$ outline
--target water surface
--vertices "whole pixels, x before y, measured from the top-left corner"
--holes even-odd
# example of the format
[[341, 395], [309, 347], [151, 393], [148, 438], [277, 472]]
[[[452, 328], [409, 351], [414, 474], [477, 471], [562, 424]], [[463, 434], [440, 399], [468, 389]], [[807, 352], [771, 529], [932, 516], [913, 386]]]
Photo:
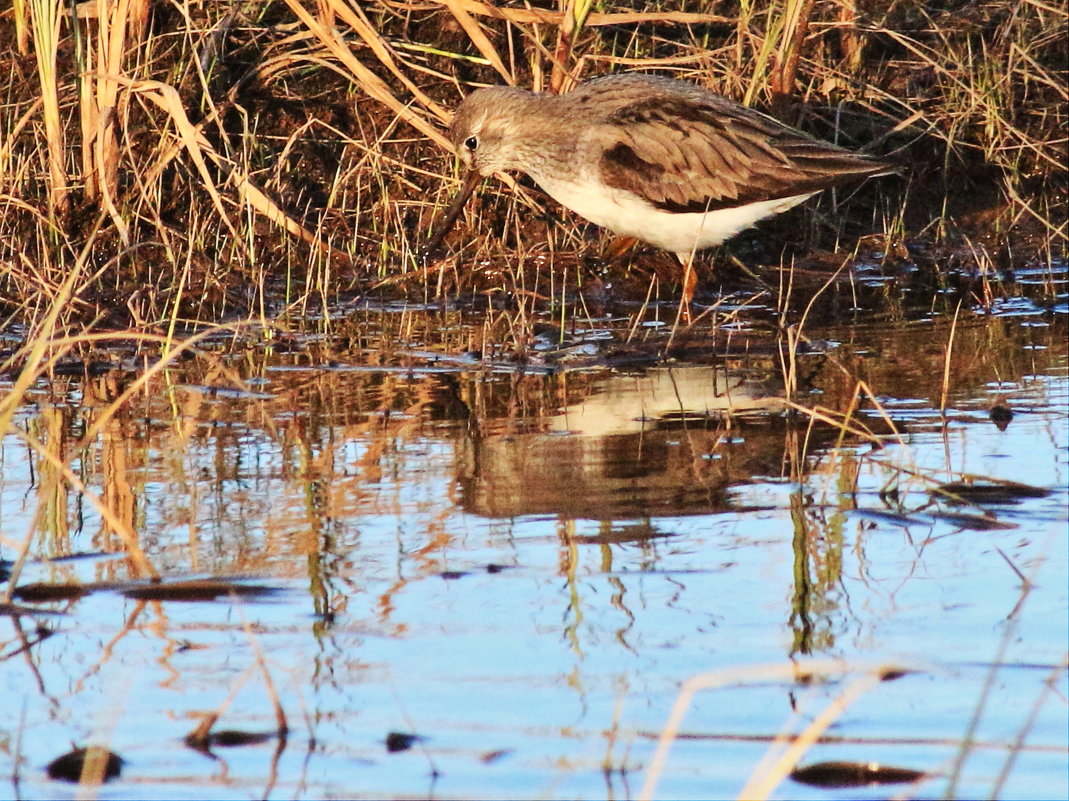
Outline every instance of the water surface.
[[[0, 775], [8, 776], [7, 796], [74, 796], [74, 786], [47, 780], [44, 765], [74, 744], [103, 743], [126, 759], [122, 775], [100, 791], [102, 797], [626, 798], [637, 794], [682, 681], [704, 672], [743, 668], [742, 678], [696, 697], [656, 790], [658, 797], [729, 797], [738, 793], [778, 732], [802, 730], [851, 679], [829, 673], [812, 682], [746, 680], [746, 667], [838, 658], [853, 666], [894, 665], [910, 672], [876, 685], [843, 713], [802, 761], [876, 761], [932, 774], [919, 784], [833, 790], [786, 781], [773, 794], [781, 798], [923, 796], [1065, 798], [1067, 786], [1067, 409], [1069, 405], [1065, 313], [966, 314], [953, 330], [946, 318], [806, 330], [812, 345], [795, 363], [793, 402], [831, 415], [851, 411], [848, 430], [814, 420], [787, 404], [777, 340], [656, 365], [603, 356], [598, 332], [570, 331], [572, 355], [555, 361], [538, 349], [524, 362], [467, 348], [481, 322], [459, 312], [431, 336], [399, 336], [396, 310], [363, 311], [361, 331], [377, 324], [383, 339], [296, 337], [266, 346], [220, 339], [203, 356], [160, 374], [85, 443], [86, 432], [143, 367], [134, 360], [96, 377], [57, 377], [34, 386], [0, 452], [0, 529], [7, 561], [30, 539], [17, 585], [89, 583], [91, 593], [32, 606], [53, 613], [4, 617], [0, 675], [9, 711], [0, 731]], [[222, 576], [265, 593], [186, 601], [129, 598], [130, 580], [146, 574], [85, 494], [75, 492], [46, 454], [54, 455], [133, 531], [148, 563], [166, 580]], [[261, 742], [197, 751], [183, 741], [212, 711], [220, 714], [213, 730], [267, 735]], [[285, 715], [289, 736], [280, 740], [272, 692]], [[952, 341], [951, 370], [944, 388], [945, 347]]]

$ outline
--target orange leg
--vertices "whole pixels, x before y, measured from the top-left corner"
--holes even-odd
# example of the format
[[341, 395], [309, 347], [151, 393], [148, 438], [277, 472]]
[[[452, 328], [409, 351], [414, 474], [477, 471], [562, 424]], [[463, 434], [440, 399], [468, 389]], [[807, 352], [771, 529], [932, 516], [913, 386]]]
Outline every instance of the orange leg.
[[696, 287], [697, 283], [697, 276], [693, 266], [693, 259], [689, 254], [686, 258], [680, 257], [684, 268], [684, 272], [682, 286], [682, 293], [679, 310], [677, 314], [677, 320], [689, 324], [692, 318], [691, 313], [691, 305]]

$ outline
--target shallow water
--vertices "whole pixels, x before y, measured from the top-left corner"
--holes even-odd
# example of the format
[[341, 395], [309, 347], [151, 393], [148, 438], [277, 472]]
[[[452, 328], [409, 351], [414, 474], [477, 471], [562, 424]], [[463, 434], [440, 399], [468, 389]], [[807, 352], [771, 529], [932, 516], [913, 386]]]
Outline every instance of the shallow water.
[[[54, 613], [6, 618], [0, 675], [9, 710], [0, 735], [0, 775], [8, 777], [7, 795], [29, 798], [75, 795], [75, 786], [47, 780], [44, 765], [76, 744], [103, 743], [127, 760], [121, 776], [98, 791], [102, 797], [620, 798], [637, 796], [682, 681], [707, 671], [738, 670], [727, 686], [701, 693], [687, 712], [656, 790], [657, 797], [726, 797], [739, 792], [780, 731], [800, 732], [857, 674], [876, 664], [907, 669], [902, 677], [877, 683], [841, 714], [801, 762], [869, 761], [931, 773], [918, 784], [834, 790], [785, 781], [772, 795], [781, 798], [922, 796], [1064, 798], [1069, 791], [1067, 475], [1069, 471], [1069, 377], [1064, 309], [1025, 313], [964, 315], [955, 328], [942, 319], [806, 330], [813, 345], [796, 363], [796, 403], [841, 412], [850, 408], [860, 379], [871, 393], [844, 432], [787, 407], [776, 341], [769, 336], [698, 358], [650, 366], [641, 358], [604, 357], [605, 327], [570, 333], [568, 359], [551, 359], [536, 345], [528, 362], [471, 352], [481, 320], [459, 312], [422, 339], [392, 309], [364, 310], [359, 337], [296, 337], [267, 347], [216, 340], [209, 355], [162, 373], [80, 446], [102, 411], [144, 368], [134, 359], [95, 378], [57, 378], [33, 388], [15, 421], [41, 448], [9, 433], [0, 454], [0, 528], [7, 560], [31, 537], [17, 584], [96, 583], [80, 598], [32, 604]], [[55, 455], [133, 531], [148, 563], [164, 578], [233, 577], [268, 591], [214, 600], [140, 600], [123, 595], [142, 571], [87, 497], [71, 490], [47, 454]], [[272, 735], [278, 728], [271, 686], [288, 723], [288, 737], [201, 752], [182, 744], [206, 714], [220, 713], [214, 729]], [[824, 673], [817, 681], [756, 680], [757, 665], [802, 665], [827, 657], [846, 660], [848, 676]], [[408, 750], [387, 752], [390, 732], [420, 735]], [[946, 345], [954, 338], [945, 414], [940, 412]]]

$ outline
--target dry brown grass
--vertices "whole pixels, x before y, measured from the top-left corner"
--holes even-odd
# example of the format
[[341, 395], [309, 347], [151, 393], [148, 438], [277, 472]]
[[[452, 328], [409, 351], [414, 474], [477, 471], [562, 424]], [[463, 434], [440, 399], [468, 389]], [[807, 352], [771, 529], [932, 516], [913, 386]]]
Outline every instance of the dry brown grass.
[[554, 271], [555, 254], [583, 251], [585, 226], [526, 188], [485, 191], [449, 244], [461, 262], [427, 270], [413, 258], [435, 212], [455, 184], [442, 130], [450, 109], [471, 85], [506, 82], [554, 91], [614, 68], [656, 70], [694, 80], [750, 104], [766, 107], [820, 135], [899, 156], [913, 167], [904, 200], [900, 185], [868, 191], [854, 206], [874, 209], [854, 229], [836, 216], [814, 215], [803, 244], [849, 250], [857, 234], [883, 228], [888, 238], [954, 241], [982, 229], [984, 254], [1004, 254], [1008, 260], [1065, 257], [1066, 9], [1042, 0], [932, 3], [789, 0], [755, 3], [655, 2], [638, 11], [567, 0], [551, 11], [477, 0], [263, 1], [242, 6], [170, 4], [125, 0], [105, 6], [83, 3], [75, 20], [57, 0], [26, 0], [0, 14], [4, 87], [0, 155], [0, 298], [5, 317], [33, 325], [76, 263], [86, 268], [58, 315], [69, 322], [175, 333], [199, 324], [238, 317], [282, 324], [314, 311], [321, 316], [339, 296], [375, 288], [424, 298], [475, 290], [560, 298], [584, 278], [583, 270]]

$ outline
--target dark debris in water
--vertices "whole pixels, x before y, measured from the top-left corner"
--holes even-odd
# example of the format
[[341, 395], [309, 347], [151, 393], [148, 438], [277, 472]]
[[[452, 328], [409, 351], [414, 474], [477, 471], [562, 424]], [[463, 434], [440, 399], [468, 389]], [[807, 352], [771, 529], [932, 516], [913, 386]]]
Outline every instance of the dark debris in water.
[[119, 590], [124, 597], [146, 601], [210, 601], [232, 597], [251, 598], [258, 598], [276, 594], [281, 589], [269, 585], [240, 583], [224, 579], [194, 579], [170, 582], [148, 583]]
[[867, 508], [862, 507], [855, 510], [856, 514], [865, 518], [894, 525], [905, 526], [916, 525], [922, 523], [923, 521], [907, 514], [883, 509]]
[[101, 559], [116, 559], [123, 558], [124, 554], [120, 552], [90, 551], [80, 551], [48, 558], [50, 562], [59, 564], [71, 562], [89, 561]]
[[980, 531], [1012, 530], [1020, 527], [1015, 523], [999, 520], [993, 516], [960, 514], [945, 512], [934, 512], [929, 514], [932, 519], [951, 525], [963, 530]]
[[880, 681], [896, 681], [915, 672], [912, 670], [901, 668], [886, 668], [880, 675]]
[[231, 748], [258, 745], [274, 740], [278, 736], [277, 732], [252, 732], [240, 730], [221, 730], [217, 732], [202, 733], [199, 729], [185, 738], [186, 745], [200, 752], [208, 752], [213, 748]]
[[935, 488], [931, 493], [943, 496], [952, 501], [980, 504], [987, 503], [999, 504], [1016, 503], [1027, 498], [1043, 498], [1052, 494], [1050, 489], [1009, 481], [994, 481], [989, 480], [981, 482], [967, 482], [963, 481], [944, 483]]
[[212, 745], [220, 747], [237, 747], [261, 744], [275, 739], [277, 733], [271, 732], [251, 732], [239, 730], [222, 730], [211, 735], [210, 740]]
[[470, 571], [454, 570], [449, 571], [443, 571], [438, 574], [444, 580], [455, 580], [470, 575]]
[[46, 768], [49, 779], [80, 783], [84, 774], [88, 782], [97, 783], [118, 777], [125, 762], [119, 755], [100, 746], [91, 746], [87, 748], [77, 748], [53, 760]]
[[976, 515], [939, 511], [908, 514], [877, 509], [859, 508], [856, 513], [865, 518], [905, 527], [911, 526], [928, 527], [939, 522], [964, 530], [981, 531], [1008, 530], [1019, 528], [1016, 523], [1000, 520], [992, 514]]
[[[463, 570], [446, 570], [437, 574], [444, 580], [455, 580], [472, 575], [473, 571]], [[483, 569], [487, 574], [494, 575], [510, 569], [514, 566], [491, 563], [487, 563]]]
[[16, 599], [30, 603], [40, 603], [77, 600], [93, 592], [107, 591], [116, 592], [128, 598], [143, 601], [172, 601], [187, 602], [223, 600], [234, 597], [247, 598], [260, 598], [270, 596], [280, 592], [282, 588], [259, 584], [241, 583], [237, 580], [224, 578], [208, 578], [171, 581], [142, 582], [48, 583], [33, 583], [18, 587], [13, 594]]
[[190, 748], [213, 758], [212, 749], [217, 747], [230, 748], [258, 745], [277, 738], [280, 742], [280, 747], [285, 744], [288, 732], [284, 716], [279, 713], [278, 730], [271, 732], [255, 732], [233, 729], [224, 729], [213, 732], [213, 728], [219, 719], [221, 713], [213, 712], [204, 716], [193, 731], [184, 738], [185, 745]]
[[588, 535], [577, 535], [573, 537], [574, 541], [581, 544], [598, 545], [639, 544], [656, 539], [666, 539], [677, 535], [673, 532], [659, 529], [652, 525], [639, 524], [617, 526]]
[[58, 361], [51, 370], [54, 376], [95, 377], [102, 375], [117, 369], [119, 365], [115, 363], [104, 361], [73, 359]]
[[58, 614], [63, 613], [53, 610], [44, 610], [33, 607], [7, 603], [0, 603], [0, 616], [11, 616], [15, 617], [25, 615]]
[[828, 761], [797, 768], [791, 774], [791, 778], [800, 783], [823, 788], [841, 788], [888, 784], [913, 783], [927, 776], [926, 772], [886, 765], [875, 762]]
[[414, 744], [426, 740], [423, 736], [411, 733], [407, 733], [392, 731], [387, 734], [384, 742], [386, 749], [389, 753], [396, 753], [405, 751], [410, 749]]
[[1010, 407], [1002, 403], [998, 403], [991, 407], [989, 414], [990, 419], [1000, 431], [1005, 431], [1008, 427], [1014, 416], [1013, 412]]
[[16, 599], [30, 603], [41, 603], [72, 600], [76, 600], [92, 592], [88, 585], [68, 583], [51, 584], [47, 583], [32, 583], [18, 587], [14, 590], [13, 595]]

